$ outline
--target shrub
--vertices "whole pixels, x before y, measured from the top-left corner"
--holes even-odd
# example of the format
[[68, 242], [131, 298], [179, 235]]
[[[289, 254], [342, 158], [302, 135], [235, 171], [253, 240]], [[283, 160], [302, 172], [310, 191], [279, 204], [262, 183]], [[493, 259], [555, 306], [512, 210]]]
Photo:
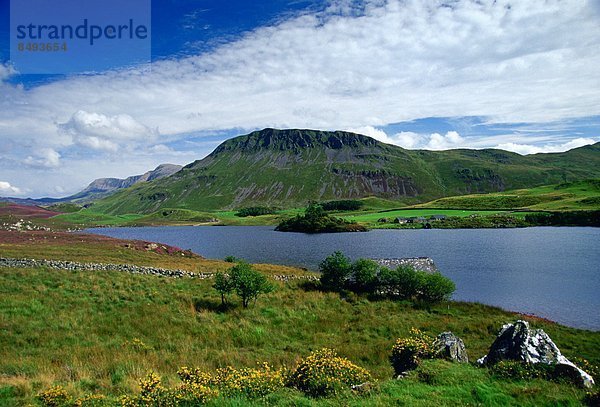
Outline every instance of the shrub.
[[354, 364], [347, 359], [337, 355], [335, 351], [324, 348], [311, 354], [299, 362], [298, 366], [291, 374], [288, 381], [288, 385], [302, 391], [308, 395], [316, 397], [321, 396], [329, 396], [334, 395], [345, 389], [349, 389], [353, 386], [359, 385], [371, 379], [370, 373], [366, 370]]
[[254, 299], [256, 301], [259, 295], [271, 292], [274, 290], [274, 286], [267, 279], [264, 275], [254, 269], [250, 264], [242, 262], [233, 267], [229, 271], [229, 278], [232, 288], [242, 300], [242, 304], [244, 308], [247, 308], [250, 301]]
[[107, 407], [115, 404], [109, 401], [106, 396], [99, 394], [90, 394], [76, 400], [73, 404], [76, 407]]
[[502, 378], [520, 380], [529, 380], [537, 378], [547, 379], [548, 380], [553, 378], [554, 374], [554, 366], [542, 363], [533, 364], [531, 363], [526, 363], [519, 361], [503, 360], [493, 365], [490, 369], [494, 375]]
[[378, 273], [380, 266], [375, 261], [368, 259], [360, 259], [352, 264], [351, 269], [350, 287], [354, 292], [371, 293], [375, 291], [378, 281]]
[[202, 386], [211, 388], [226, 396], [244, 396], [250, 398], [254, 398], [263, 397], [284, 387], [286, 374], [285, 369], [273, 369], [268, 363], [264, 363], [258, 368], [248, 368], [236, 369], [229, 367], [217, 369], [214, 375], [197, 369], [191, 369], [184, 367], [178, 371], [178, 375], [185, 385], [192, 386]]
[[434, 344], [435, 338], [425, 334], [416, 328], [412, 328], [410, 332], [411, 335], [407, 338], [398, 338], [392, 349], [390, 361], [397, 376], [407, 371], [415, 369], [420, 363], [422, 359], [435, 357]]
[[234, 288], [230, 277], [221, 272], [217, 272], [214, 279], [213, 287], [216, 291], [220, 293], [221, 297], [221, 304], [225, 306], [227, 302], [225, 297], [232, 292]]
[[256, 206], [258, 207], [251, 207], [243, 208], [239, 210], [235, 213], [235, 216], [241, 217], [258, 216], [269, 214], [273, 214], [277, 212], [275, 208]]
[[321, 204], [322, 208], [326, 211], [332, 211], [336, 210], [347, 211], [357, 210], [364, 206], [364, 202], [357, 200], [337, 200], [333, 201], [325, 202]]
[[433, 273], [419, 272], [421, 282], [417, 294], [417, 299], [422, 302], [429, 304], [440, 302], [449, 299], [452, 294], [456, 289], [456, 287], [453, 281], [439, 273]]
[[244, 261], [243, 260], [234, 256], [230, 255], [231, 256], [226, 256], [224, 259], [225, 262], [232, 263], [238, 263], [242, 261]]
[[343, 253], [336, 251], [321, 262], [319, 268], [321, 275], [320, 280], [323, 286], [327, 289], [339, 291], [344, 288], [347, 279], [351, 272], [351, 262]]
[[37, 397], [44, 406], [49, 407], [57, 407], [66, 406], [70, 401], [70, 397], [66, 390], [61, 386], [54, 386], [38, 394]]
[[172, 389], [167, 389], [162, 387], [160, 377], [151, 371], [139, 384], [141, 389], [140, 394], [134, 397], [130, 397], [126, 396], [121, 398], [121, 403], [123, 407], [173, 406], [195, 406], [199, 404], [203, 404], [212, 399], [218, 397], [218, 392], [205, 385], [192, 382], [184, 382], [182, 385]]

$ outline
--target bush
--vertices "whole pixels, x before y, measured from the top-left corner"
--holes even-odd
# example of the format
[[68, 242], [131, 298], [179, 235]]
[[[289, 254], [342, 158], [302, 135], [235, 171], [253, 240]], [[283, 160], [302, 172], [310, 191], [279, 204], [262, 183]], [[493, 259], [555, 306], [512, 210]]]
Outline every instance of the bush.
[[368, 371], [354, 364], [347, 359], [337, 355], [335, 351], [324, 348], [311, 354], [299, 362], [298, 366], [291, 374], [288, 381], [288, 385], [302, 391], [308, 395], [314, 397], [335, 395], [342, 391], [369, 381], [371, 377]]
[[357, 210], [364, 206], [364, 202], [357, 200], [336, 200], [334, 201], [325, 202], [321, 204], [322, 208], [326, 211], [332, 211], [336, 210], [345, 211], [350, 211]]
[[367, 259], [359, 259], [351, 265], [351, 277], [349, 283], [350, 288], [354, 291], [360, 293], [371, 293], [375, 292], [378, 282], [378, 274], [380, 267], [375, 261]]
[[229, 367], [217, 369], [214, 375], [195, 369], [191, 370], [185, 367], [178, 370], [178, 375], [185, 385], [192, 386], [202, 386], [210, 388], [227, 397], [244, 396], [250, 398], [256, 398], [263, 397], [284, 387], [286, 373], [284, 369], [273, 369], [266, 362], [259, 368], [248, 368], [236, 369]]
[[448, 278], [440, 274], [416, 270], [410, 266], [401, 266], [394, 270], [381, 266], [372, 260], [366, 259], [359, 259], [353, 263], [344, 255], [340, 252], [335, 252], [320, 263], [319, 268], [321, 275], [320, 281], [325, 289], [337, 291], [349, 290], [356, 293], [364, 293], [402, 300], [413, 300], [428, 304], [432, 304], [448, 299], [455, 290], [455, 284]]
[[244, 308], [247, 308], [250, 301], [257, 299], [259, 295], [271, 292], [274, 290], [274, 286], [270, 283], [264, 275], [254, 269], [250, 264], [242, 262], [233, 267], [229, 271], [229, 279], [232, 288], [242, 300], [242, 304]]
[[323, 286], [327, 289], [339, 291], [345, 287], [347, 278], [352, 272], [350, 259], [346, 257], [343, 253], [336, 251], [321, 262], [319, 266], [319, 270], [321, 274], [320, 280]]
[[259, 207], [251, 207], [243, 208], [239, 210], [235, 213], [235, 216], [241, 217], [258, 216], [277, 213], [275, 208], [266, 207], [262, 207], [258, 206]]
[[49, 407], [59, 407], [66, 406], [70, 401], [70, 397], [66, 390], [61, 386], [54, 386], [38, 394], [37, 397], [44, 406]]
[[141, 389], [140, 394], [134, 397], [130, 397], [126, 396], [121, 398], [121, 406], [126, 407], [168, 406], [196, 406], [218, 397], [219, 393], [205, 385], [194, 383], [184, 382], [182, 385], [172, 389], [167, 389], [162, 387], [160, 377], [152, 372], [142, 379], [139, 384]]
[[418, 329], [412, 328], [410, 332], [412, 334], [407, 338], [398, 338], [392, 348], [392, 352], [390, 358], [391, 363], [397, 376], [407, 371], [415, 369], [419, 365], [421, 360], [435, 357], [434, 344], [435, 338], [425, 334]]
[[234, 288], [233, 284], [230, 277], [221, 272], [217, 272], [215, 276], [214, 281], [213, 288], [218, 291], [221, 296], [221, 303], [223, 306], [227, 304], [226, 296], [232, 292]]
[[549, 380], [554, 377], [554, 366], [542, 363], [533, 364], [531, 363], [526, 363], [519, 361], [504, 360], [493, 365], [490, 369], [495, 376], [507, 379], [524, 380], [529, 380], [539, 378]]
[[422, 302], [429, 304], [440, 302], [449, 299], [452, 294], [456, 289], [456, 287], [453, 281], [439, 273], [432, 273], [420, 272], [420, 285], [417, 291], [417, 299]]

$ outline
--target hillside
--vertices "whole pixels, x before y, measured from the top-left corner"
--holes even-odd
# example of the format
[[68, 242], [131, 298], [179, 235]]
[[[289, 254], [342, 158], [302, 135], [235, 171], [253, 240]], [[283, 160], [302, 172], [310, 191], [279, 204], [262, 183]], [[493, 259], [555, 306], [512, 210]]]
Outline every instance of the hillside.
[[171, 164], [161, 164], [156, 168], [143, 174], [131, 176], [124, 179], [114, 178], [102, 178], [94, 180], [83, 190], [73, 195], [62, 198], [41, 198], [37, 199], [4, 197], [0, 198], [3, 201], [10, 202], [22, 205], [52, 205], [69, 202], [81, 204], [85, 204], [95, 200], [107, 197], [117, 190], [127, 188], [142, 182], [147, 182], [167, 177], [181, 170], [182, 166]]
[[458, 196], [443, 198], [419, 205], [416, 207], [425, 208], [462, 209], [488, 209], [492, 210], [513, 209], [542, 210], [592, 210], [600, 208], [600, 180], [594, 179], [545, 186], [528, 189], [524, 189], [488, 194]]
[[92, 182], [82, 191], [74, 195], [64, 198], [65, 201], [81, 203], [85, 203], [111, 195], [115, 191], [129, 187], [142, 182], [147, 182], [167, 177], [181, 170], [182, 166], [171, 164], [161, 164], [156, 168], [141, 175], [131, 176], [125, 179], [111, 178], [103, 178], [97, 179]]
[[265, 129], [225, 141], [204, 159], [193, 162], [172, 176], [126, 189], [96, 203], [94, 210], [112, 214], [135, 213], [151, 213], [162, 208], [178, 208], [200, 210], [226, 209], [260, 204], [287, 207], [301, 206], [310, 200], [323, 200], [372, 196], [415, 203], [447, 196], [502, 191], [600, 177], [600, 143], [562, 153], [525, 156], [501, 150], [472, 150], [464, 149], [444, 151], [409, 150], [379, 142], [372, 138], [354, 133], [307, 130], [285, 130]]

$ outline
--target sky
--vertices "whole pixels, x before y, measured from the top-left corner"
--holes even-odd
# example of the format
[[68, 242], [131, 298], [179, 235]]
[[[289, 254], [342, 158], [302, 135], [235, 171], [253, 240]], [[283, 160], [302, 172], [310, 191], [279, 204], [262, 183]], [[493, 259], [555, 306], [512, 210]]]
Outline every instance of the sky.
[[232, 0], [152, 0], [151, 64], [117, 66], [93, 73], [60, 75], [21, 75], [10, 61], [10, 1], [0, 0], [0, 196], [61, 197], [81, 190], [96, 177], [124, 177], [145, 172], [162, 163], [186, 164], [208, 155], [222, 140], [265, 127], [355, 131], [409, 149], [500, 148], [523, 154], [562, 151], [600, 141], [600, 4], [598, 0], [495, 0], [280, 0], [262, 1]]

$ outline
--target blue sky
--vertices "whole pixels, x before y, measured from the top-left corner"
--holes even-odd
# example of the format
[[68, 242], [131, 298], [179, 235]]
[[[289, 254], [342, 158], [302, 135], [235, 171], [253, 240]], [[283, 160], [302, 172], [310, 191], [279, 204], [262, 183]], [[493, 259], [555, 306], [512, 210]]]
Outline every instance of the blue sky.
[[523, 154], [560, 151], [600, 141], [600, 24], [600, 2], [573, 0], [490, 1], [311, 0], [231, 1], [207, 0], [152, 0], [152, 63], [148, 66], [121, 66], [87, 75], [20, 75], [11, 64], [9, 48], [10, 1], [0, 0], [0, 143], [0, 196], [61, 196], [75, 192], [97, 177], [123, 177], [144, 172], [164, 162], [185, 164], [205, 156], [224, 139], [264, 127], [293, 127], [356, 131], [405, 148], [502, 148]]

